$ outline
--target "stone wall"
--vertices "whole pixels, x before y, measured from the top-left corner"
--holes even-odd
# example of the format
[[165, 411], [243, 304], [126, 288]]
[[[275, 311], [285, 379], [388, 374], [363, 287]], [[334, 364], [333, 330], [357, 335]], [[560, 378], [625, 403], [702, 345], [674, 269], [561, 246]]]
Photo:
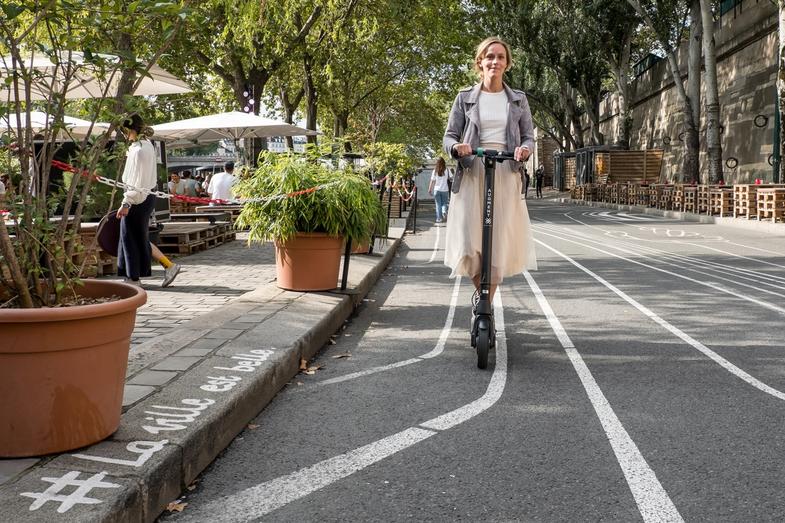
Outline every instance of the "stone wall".
[[[715, 25], [718, 62], [718, 76], [721, 110], [723, 156], [726, 183], [751, 183], [755, 178], [771, 181], [774, 173], [769, 162], [772, 151], [776, 97], [775, 85], [777, 66], [777, 9], [769, 0], [743, 0], [740, 5], [723, 15]], [[674, 180], [680, 172], [684, 146], [682, 132], [684, 128], [677, 95], [665, 60], [661, 60], [635, 80], [632, 86], [633, 112], [633, 124], [630, 147], [634, 149], [661, 148], [665, 150], [662, 179]], [[615, 94], [606, 98], [601, 107], [602, 120], [601, 127], [606, 143], [614, 143], [616, 136], [617, 98]], [[701, 176], [705, 179], [707, 172], [705, 153], [705, 110], [702, 110], [701, 155]], [[687, 74], [687, 50], [684, 42], [679, 59], [683, 76]]]

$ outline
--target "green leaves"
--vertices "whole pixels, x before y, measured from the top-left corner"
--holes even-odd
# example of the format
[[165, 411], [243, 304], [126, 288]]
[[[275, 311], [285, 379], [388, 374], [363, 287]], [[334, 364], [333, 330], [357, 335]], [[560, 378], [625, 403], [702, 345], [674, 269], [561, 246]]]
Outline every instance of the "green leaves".
[[2, 9], [3, 13], [8, 20], [9, 21], [13, 20], [20, 15], [26, 10], [25, 6], [19, 4], [13, 3], [4, 3], [0, 5], [0, 9]]
[[[249, 227], [249, 241], [285, 241], [298, 232], [326, 232], [332, 235], [342, 235], [358, 242], [368, 240], [374, 228], [379, 229], [385, 226], [386, 216], [368, 179], [347, 169], [335, 169], [293, 154], [265, 153], [260, 159], [260, 164], [257, 170], [251, 177], [240, 182], [235, 192], [242, 198], [258, 198], [266, 200], [246, 203], [238, 221], [239, 226]], [[291, 194], [319, 187], [315, 191], [297, 195]]]

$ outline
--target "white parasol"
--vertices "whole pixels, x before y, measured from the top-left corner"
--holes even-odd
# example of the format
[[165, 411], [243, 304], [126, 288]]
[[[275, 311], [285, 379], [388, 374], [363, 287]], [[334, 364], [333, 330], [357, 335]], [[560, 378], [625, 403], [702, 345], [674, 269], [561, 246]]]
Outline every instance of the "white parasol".
[[236, 141], [247, 138], [262, 138], [282, 136], [293, 136], [316, 135], [317, 132], [286, 123], [243, 112], [236, 111], [210, 115], [151, 126], [155, 132], [154, 138], [179, 143], [184, 141], [197, 142], [212, 142], [227, 139]]
[[[35, 133], [43, 131], [48, 127], [51, 128], [54, 123], [54, 117], [42, 111], [31, 111], [29, 115], [29, 122], [27, 113], [17, 114], [18, 113], [11, 114], [7, 117], [0, 117], [0, 134], [15, 134], [18, 129], [20, 120], [22, 129], [30, 128]], [[92, 126], [90, 121], [64, 115], [63, 118], [63, 125], [68, 132], [62, 132], [64, 136], [70, 135], [76, 137], [84, 137], [90, 130], [90, 134], [97, 135], [103, 133], [109, 128], [109, 124], [101, 122], [95, 122]]]
[[[114, 97], [117, 91], [117, 85], [121, 77], [120, 60], [116, 55], [94, 54], [91, 59], [86, 59], [83, 53], [62, 51], [59, 60], [54, 61], [47, 55], [35, 54], [25, 59], [24, 68], [31, 72], [32, 79], [30, 89], [32, 100], [44, 100], [49, 98], [51, 93], [62, 92], [66, 88], [65, 98], [70, 99], [100, 98], [105, 96]], [[186, 83], [156, 65], [152, 65], [133, 94], [141, 96], [191, 92]], [[13, 83], [7, 85], [4, 80], [12, 75], [14, 66], [10, 56], [0, 57], [0, 103], [14, 101], [16, 97]], [[25, 86], [19, 85], [20, 99]]]

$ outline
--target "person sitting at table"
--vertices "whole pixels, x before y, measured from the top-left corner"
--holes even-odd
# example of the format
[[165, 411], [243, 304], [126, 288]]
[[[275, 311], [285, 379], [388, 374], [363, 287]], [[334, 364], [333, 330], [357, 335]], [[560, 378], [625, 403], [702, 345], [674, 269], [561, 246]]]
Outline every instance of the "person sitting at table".
[[179, 173], [171, 173], [170, 177], [170, 181], [168, 183], [168, 190], [170, 194], [184, 194], [185, 189], [185, 185], [181, 179]]

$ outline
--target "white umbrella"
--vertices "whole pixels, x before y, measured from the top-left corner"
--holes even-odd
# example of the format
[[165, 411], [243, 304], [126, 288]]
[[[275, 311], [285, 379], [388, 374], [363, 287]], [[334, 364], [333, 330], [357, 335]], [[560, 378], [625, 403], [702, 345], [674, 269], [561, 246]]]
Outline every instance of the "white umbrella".
[[224, 139], [237, 140], [248, 138], [263, 138], [279, 136], [292, 136], [315, 135], [319, 133], [286, 123], [243, 112], [235, 111], [210, 115], [151, 126], [155, 132], [154, 138], [180, 143], [184, 141], [199, 142], [212, 142]]
[[[7, 117], [0, 117], [0, 134], [15, 134], [18, 130], [20, 120], [22, 129], [30, 128], [35, 133], [43, 131], [48, 127], [52, 128], [54, 121], [53, 116], [41, 111], [31, 111], [29, 114], [29, 122], [27, 113], [18, 114], [16, 113], [11, 114]], [[67, 129], [68, 133], [63, 132], [61, 137], [67, 137], [69, 134], [76, 137], [84, 137], [89, 131], [94, 135], [100, 134], [104, 132], [109, 128], [109, 124], [101, 122], [95, 122], [92, 126], [90, 121], [64, 115], [63, 118], [63, 126]]]
[[[100, 58], [100, 65], [85, 59], [81, 52], [61, 52], [59, 61], [52, 61], [49, 56], [36, 54], [26, 59], [24, 65], [27, 70], [32, 72], [31, 100], [44, 100], [49, 98], [52, 92], [62, 92], [66, 86], [65, 99], [100, 98], [105, 96], [112, 97], [116, 95], [118, 83], [121, 77], [120, 62], [118, 57], [104, 54], [94, 55]], [[186, 83], [154, 64], [132, 95], [152, 95], [186, 93], [191, 91]], [[14, 101], [16, 95], [12, 84], [6, 85], [3, 80], [11, 75], [13, 64], [10, 56], [0, 57], [0, 103], [10, 100]], [[18, 94], [22, 97], [24, 86], [20, 85]]]

